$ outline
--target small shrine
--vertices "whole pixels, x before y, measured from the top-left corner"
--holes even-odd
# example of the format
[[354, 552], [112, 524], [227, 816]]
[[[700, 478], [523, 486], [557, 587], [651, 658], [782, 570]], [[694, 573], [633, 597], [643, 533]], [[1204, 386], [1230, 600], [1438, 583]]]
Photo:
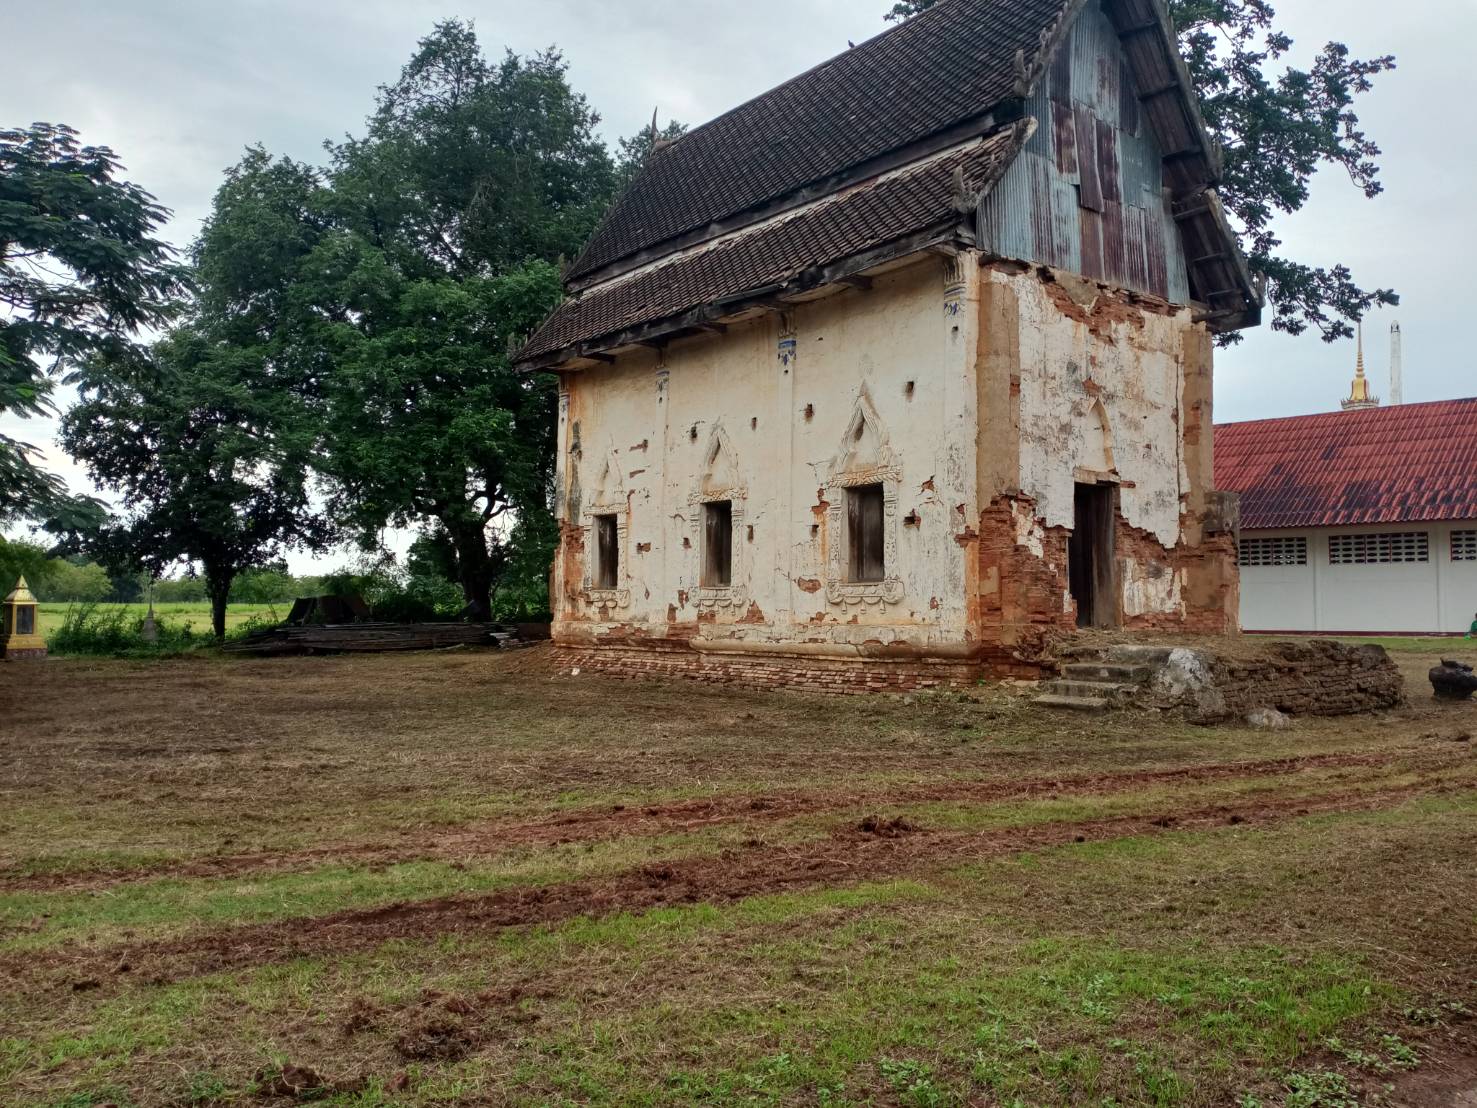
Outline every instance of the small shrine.
[[0, 656], [7, 660], [27, 660], [44, 658], [47, 652], [45, 641], [40, 633], [37, 602], [22, 576], [0, 604]]

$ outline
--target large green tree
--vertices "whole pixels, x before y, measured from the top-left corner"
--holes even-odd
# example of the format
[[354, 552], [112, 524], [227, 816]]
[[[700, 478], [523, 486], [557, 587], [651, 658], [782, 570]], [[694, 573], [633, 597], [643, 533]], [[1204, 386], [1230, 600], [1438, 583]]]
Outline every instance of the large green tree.
[[512, 373], [508, 354], [549, 312], [560, 296], [557, 262], [581, 248], [617, 187], [615, 165], [595, 133], [597, 115], [567, 84], [564, 62], [555, 51], [488, 62], [468, 25], [451, 20], [424, 39], [396, 82], [382, 90], [364, 135], [330, 147], [330, 165], [322, 171], [253, 150], [229, 174], [196, 255], [202, 315], [216, 322], [215, 332], [271, 369], [273, 381], [311, 404], [320, 430], [313, 461], [332, 482], [332, 512], [371, 543], [386, 525], [424, 527], [445, 538], [468, 606], [489, 612], [492, 594], [510, 573], [544, 575], [553, 532], [549, 523], [556, 400], [551, 381]]
[[[108, 147], [80, 145], [72, 128], [38, 122], [27, 128], [0, 130], [0, 411], [30, 417], [53, 412], [50, 398], [57, 375], [91, 357], [115, 357], [135, 342], [138, 331], [166, 323], [173, 313], [183, 277], [169, 246], [155, 235], [169, 214], [145, 190], [118, 177], [123, 168]], [[37, 466], [34, 446], [0, 435], [0, 519], [62, 517], [62, 523], [76, 524], [98, 516], [97, 504], [68, 496], [61, 480]]]
[[[1275, 228], [1276, 216], [1298, 211], [1306, 204], [1315, 172], [1324, 167], [1342, 169], [1356, 188], [1372, 199], [1381, 192], [1376, 161], [1381, 150], [1362, 130], [1355, 108], [1356, 98], [1371, 90], [1373, 77], [1395, 67], [1393, 55], [1356, 59], [1342, 42], [1328, 41], [1305, 69], [1289, 63], [1292, 39], [1277, 28], [1275, 10], [1264, 0], [1168, 0], [1168, 7], [1208, 126], [1224, 152], [1224, 177], [1219, 189], [1253, 271], [1266, 276], [1272, 327], [1295, 335], [1315, 327], [1326, 341], [1353, 336], [1351, 323], [1378, 305], [1398, 302], [1391, 289], [1361, 287], [1344, 264], [1315, 265], [1287, 256]], [[939, 0], [899, 0], [888, 13], [889, 20], [904, 20], [934, 5]]]
[[137, 567], [157, 577], [170, 565], [185, 564], [204, 577], [216, 638], [224, 638], [226, 609], [233, 582], [244, 570], [277, 562], [287, 547], [323, 548], [333, 532], [313, 505], [309, 466], [317, 435], [297, 394], [275, 386], [270, 364], [213, 333], [205, 322], [178, 328], [146, 352], [133, 352], [120, 361], [89, 363], [80, 377], [81, 399], [64, 418], [62, 438], [68, 453], [83, 462], [97, 485], [118, 495], [122, 513], [84, 535], [86, 548], [107, 565]]
[[466, 602], [475, 610], [489, 612], [491, 594], [508, 571], [511, 546], [548, 545], [555, 397], [549, 380], [514, 375], [508, 354], [541, 320], [561, 295], [556, 262], [579, 251], [617, 187], [614, 165], [594, 131], [599, 119], [582, 96], [569, 89], [564, 61], [555, 51], [488, 62], [468, 24], [449, 20], [424, 39], [396, 82], [382, 90], [365, 136], [334, 147], [331, 181], [335, 215], [351, 240], [332, 249], [346, 276], [338, 302], [349, 310], [328, 332], [336, 369], [324, 387], [329, 464], [345, 513], [364, 529], [389, 523], [430, 525], [448, 540]]

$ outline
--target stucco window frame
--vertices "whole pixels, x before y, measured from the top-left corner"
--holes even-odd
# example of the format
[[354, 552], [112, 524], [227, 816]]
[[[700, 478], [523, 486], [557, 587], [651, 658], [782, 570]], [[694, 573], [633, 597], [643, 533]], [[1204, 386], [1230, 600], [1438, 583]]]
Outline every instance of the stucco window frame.
[[[904, 598], [904, 586], [899, 571], [899, 513], [902, 467], [888, 443], [885, 430], [865, 390], [858, 398], [843, 440], [843, 447], [833, 462], [826, 486], [828, 549], [825, 573], [825, 593], [828, 603], [841, 607], [897, 604]], [[847, 489], [864, 485], [881, 485], [883, 501], [882, 539], [884, 577], [879, 581], [857, 582], [849, 580], [850, 540], [845, 514]], [[877, 458], [869, 464], [857, 466], [849, 456], [848, 444], [854, 440], [862, 423], [866, 424], [878, 438]]]
[[[746, 609], [749, 603], [747, 542], [742, 536], [746, 514], [747, 487], [741, 481], [725, 487], [705, 488], [715, 458], [721, 453], [737, 464], [737, 459], [721, 426], [715, 426], [705, 450], [704, 473], [688, 498], [688, 517], [691, 557], [691, 580], [698, 583], [690, 590], [689, 596], [699, 609]], [[730, 503], [732, 533], [730, 551], [730, 584], [723, 586], [702, 584], [705, 536], [704, 505], [725, 501]]]
[[[583, 574], [581, 599], [589, 604], [605, 607], [628, 608], [631, 602], [628, 509], [615, 458], [607, 460], [607, 476], [614, 474], [614, 489], [604, 492], [601, 499], [582, 506], [580, 523], [583, 540]], [[616, 524], [617, 584], [616, 588], [601, 588], [594, 586], [597, 556], [596, 516], [614, 516]]]

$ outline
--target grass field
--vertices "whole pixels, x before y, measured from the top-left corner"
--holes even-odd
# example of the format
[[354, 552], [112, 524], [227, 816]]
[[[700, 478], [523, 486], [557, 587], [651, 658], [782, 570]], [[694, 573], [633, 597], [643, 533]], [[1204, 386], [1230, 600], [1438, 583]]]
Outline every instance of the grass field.
[[[833, 699], [553, 676], [536, 651], [163, 663], [51, 661], [0, 685], [0, 1103], [19, 1106], [288, 1104], [300, 1099], [342, 1105], [548, 1104], [1225, 1105], [1472, 1104], [1477, 1079], [1477, 807], [1476, 704], [1436, 704], [1413, 682], [1411, 706], [1379, 717], [1300, 721], [1288, 731], [1192, 727], [1166, 716], [1130, 713], [1085, 719], [1048, 714], [1014, 693]], [[1399, 663], [1417, 677], [1434, 656], [1409, 650]]]
[[[155, 603], [156, 617], [178, 624], [190, 623], [196, 631], [208, 632], [211, 625], [211, 610], [208, 602]], [[272, 619], [285, 617], [292, 604], [285, 603], [280, 605], [230, 604], [227, 610], [227, 630], [255, 618]], [[69, 608], [82, 606], [65, 603], [40, 603], [38, 607], [39, 624], [43, 634], [49, 634], [61, 625]], [[96, 607], [110, 610], [122, 608], [139, 617], [146, 613], [148, 604], [104, 604]]]

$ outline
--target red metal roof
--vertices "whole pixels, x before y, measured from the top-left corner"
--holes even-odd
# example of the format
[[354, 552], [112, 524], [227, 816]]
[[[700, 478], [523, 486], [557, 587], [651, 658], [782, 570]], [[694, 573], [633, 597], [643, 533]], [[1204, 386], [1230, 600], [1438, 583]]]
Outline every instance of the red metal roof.
[[1477, 397], [1454, 400], [1216, 425], [1214, 447], [1215, 487], [1241, 493], [1241, 527], [1247, 530], [1477, 518]]

